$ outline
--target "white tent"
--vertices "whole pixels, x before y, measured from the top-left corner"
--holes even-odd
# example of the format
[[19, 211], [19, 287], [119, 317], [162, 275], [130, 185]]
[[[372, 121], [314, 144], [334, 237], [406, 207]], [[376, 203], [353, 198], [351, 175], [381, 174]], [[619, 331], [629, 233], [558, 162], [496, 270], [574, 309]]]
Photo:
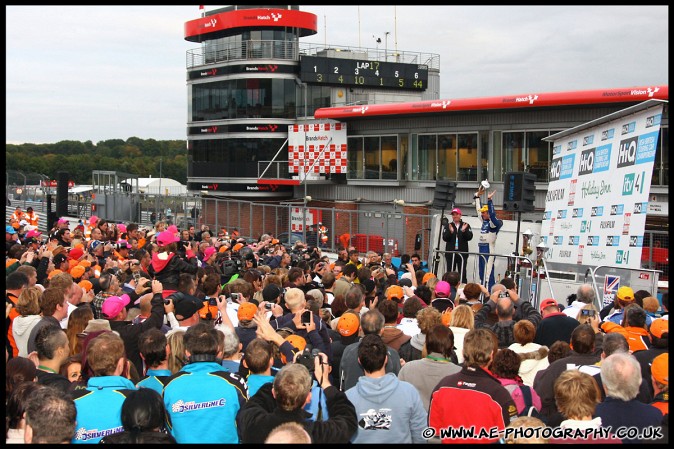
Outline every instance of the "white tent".
[[186, 194], [187, 191], [186, 186], [171, 178], [153, 178], [137, 178], [138, 186], [138, 192], [153, 195], [163, 194], [170, 195], [181, 195]]

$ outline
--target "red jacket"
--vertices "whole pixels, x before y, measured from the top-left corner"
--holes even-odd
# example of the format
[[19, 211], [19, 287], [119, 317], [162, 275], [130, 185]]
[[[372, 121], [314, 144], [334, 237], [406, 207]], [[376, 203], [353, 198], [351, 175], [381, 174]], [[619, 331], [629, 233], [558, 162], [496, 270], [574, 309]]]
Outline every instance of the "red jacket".
[[438, 384], [432, 393], [429, 408], [429, 426], [436, 430], [436, 436], [441, 436], [441, 429], [453, 428], [466, 430], [475, 427], [475, 438], [442, 438], [442, 443], [493, 443], [498, 441], [499, 435], [494, 438], [476, 438], [481, 429], [494, 436], [493, 429], [503, 431], [510, 421], [517, 418], [517, 408], [511, 396], [495, 377], [482, 368], [468, 367], [464, 366], [460, 372], [446, 377]]

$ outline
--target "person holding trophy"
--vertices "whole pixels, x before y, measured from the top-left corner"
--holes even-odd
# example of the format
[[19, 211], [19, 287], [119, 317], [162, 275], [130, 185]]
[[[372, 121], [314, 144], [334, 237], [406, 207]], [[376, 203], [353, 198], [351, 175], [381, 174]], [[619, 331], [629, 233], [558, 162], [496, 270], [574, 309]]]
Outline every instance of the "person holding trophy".
[[503, 225], [503, 221], [497, 218], [495, 212], [492, 200], [495, 190], [487, 195], [488, 200], [486, 205], [482, 205], [480, 198], [486, 191], [490, 187], [489, 183], [485, 180], [481, 184], [478, 190], [474, 196], [477, 214], [482, 217], [482, 222], [478, 244], [478, 250], [481, 255], [479, 258], [479, 274], [482, 285], [488, 277], [488, 283], [487, 287], [490, 291], [495, 282], [493, 270], [494, 264], [494, 256], [492, 255], [495, 251], [495, 246], [497, 235]]

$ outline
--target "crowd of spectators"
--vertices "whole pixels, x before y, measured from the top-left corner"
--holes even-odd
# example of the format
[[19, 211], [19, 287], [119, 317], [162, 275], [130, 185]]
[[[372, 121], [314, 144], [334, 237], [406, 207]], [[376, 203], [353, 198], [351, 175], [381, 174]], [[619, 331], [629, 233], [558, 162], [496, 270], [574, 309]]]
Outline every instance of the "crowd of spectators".
[[[439, 278], [426, 267], [417, 254], [405, 255], [397, 267], [390, 254], [360, 253], [353, 247], [339, 247], [336, 260], [301, 242], [286, 247], [270, 233], [251, 240], [225, 230], [182, 228], [160, 222], [151, 228], [90, 217], [73, 228], [67, 219], [59, 219], [44, 237], [18, 210], [6, 227], [6, 439], [8, 443], [429, 443], [515, 442], [529, 439], [508, 437], [509, 429], [565, 429], [568, 433], [537, 438], [546, 442], [666, 442], [668, 425], [668, 299], [622, 285], [611, 303], [599, 309], [592, 285], [582, 285], [565, 306], [548, 297], [536, 307], [508, 276], [488, 290], [478, 283], [462, 283], [462, 272], [448, 271]], [[606, 430], [583, 438], [571, 431]], [[638, 434], [621, 435], [619, 428], [638, 428]], [[474, 429], [474, 435], [450, 432], [446, 429]]]

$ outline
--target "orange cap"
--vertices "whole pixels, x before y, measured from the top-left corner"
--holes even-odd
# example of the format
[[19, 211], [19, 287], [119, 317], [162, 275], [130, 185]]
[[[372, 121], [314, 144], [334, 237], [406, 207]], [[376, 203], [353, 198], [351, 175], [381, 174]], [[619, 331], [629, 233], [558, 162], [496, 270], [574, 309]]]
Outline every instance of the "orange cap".
[[404, 298], [404, 293], [403, 288], [397, 285], [391, 285], [386, 291], [386, 296], [387, 300], [390, 300], [394, 298], [401, 300]]
[[221, 245], [218, 251], [219, 253], [223, 253], [227, 251], [230, 248], [226, 245]]
[[258, 309], [255, 304], [248, 302], [240, 304], [238, 309], [237, 316], [239, 321], [248, 321], [252, 320], [256, 313]]
[[88, 280], [81, 280], [78, 284], [78, 285], [86, 290], [86, 292], [88, 292], [93, 288], [93, 284]]
[[287, 341], [298, 350], [301, 351], [305, 350], [306, 344], [306, 340], [302, 337], [298, 335], [293, 334], [286, 337], [285, 340]]
[[63, 273], [63, 271], [59, 269], [55, 269], [51, 271], [48, 276], [48, 279], [53, 279], [51, 278], [59, 274]]
[[91, 267], [92, 265], [90, 261], [85, 259], [79, 262], [79, 265], [85, 268]]
[[244, 246], [243, 243], [236, 243], [232, 249], [232, 251], [236, 252], [240, 250]]
[[85, 273], [85, 269], [82, 265], [77, 265], [70, 269], [70, 273], [74, 279], [78, 279], [79, 278]]
[[653, 377], [657, 382], [661, 384], [668, 385], [668, 354], [669, 353], [665, 352], [654, 358], [651, 365], [651, 373]]
[[358, 331], [360, 325], [359, 318], [356, 314], [352, 313], [345, 313], [339, 318], [337, 326], [337, 330], [341, 335], [346, 337], [350, 336], [354, 334]]
[[435, 277], [435, 275], [434, 274], [429, 272], [429, 273], [424, 274], [423, 278], [422, 279], [422, 283], [425, 284], [426, 284], [428, 280]]
[[668, 333], [668, 320], [662, 318], [658, 318], [652, 322], [649, 329], [651, 334], [658, 338], [662, 338], [663, 333]]

